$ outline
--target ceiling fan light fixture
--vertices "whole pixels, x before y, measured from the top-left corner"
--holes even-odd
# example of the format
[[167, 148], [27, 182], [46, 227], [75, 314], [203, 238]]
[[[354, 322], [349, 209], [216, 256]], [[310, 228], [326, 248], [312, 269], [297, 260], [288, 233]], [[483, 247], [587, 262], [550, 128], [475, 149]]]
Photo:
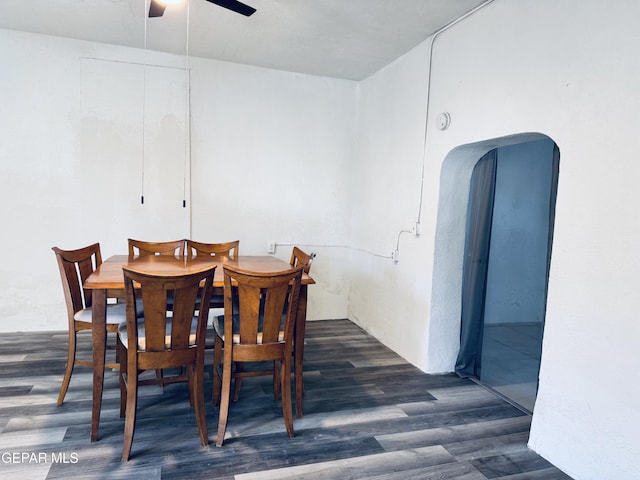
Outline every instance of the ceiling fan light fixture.
[[205, 0], [211, 3], [215, 4], [229, 10], [240, 14], [248, 17], [249, 16], [256, 12], [256, 9], [237, 0]]
[[[243, 15], [248, 17], [255, 13], [256, 9], [237, 0], [205, 0], [208, 2], [217, 5], [226, 9]], [[163, 15], [167, 5], [179, 3], [183, 2], [185, 0], [150, 0], [148, 17], [160, 17]]]
[[151, 18], [158, 17], [162, 17], [167, 6], [177, 4], [184, 2], [184, 0], [150, 0], [149, 7], [149, 11], [148, 16]]

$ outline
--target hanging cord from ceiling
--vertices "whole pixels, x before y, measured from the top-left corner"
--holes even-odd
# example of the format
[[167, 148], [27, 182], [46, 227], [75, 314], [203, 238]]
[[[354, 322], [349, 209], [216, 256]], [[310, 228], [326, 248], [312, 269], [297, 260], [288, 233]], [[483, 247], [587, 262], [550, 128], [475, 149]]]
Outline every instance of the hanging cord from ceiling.
[[143, 87], [142, 110], [142, 136], [141, 134], [142, 143], [141, 147], [142, 151], [141, 180], [141, 204], [144, 204], [144, 189], [145, 181], [144, 183], [145, 167], [145, 126], [146, 104], [146, 74], [147, 52], [147, 7], [148, 9], [147, 0], [144, 3], [144, 9], [143, 13], [144, 23], [143, 68]]
[[[191, 90], [190, 75], [189, 52], [190, 20], [190, 0], [187, 0], [186, 25], [185, 67], [186, 77], [186, 94], [185, 117], [185, 159], [183, 175], [183, 208], [187, 207], [187, 182], [190, 178], [191, 164]], [[189, 219], [189, 230], [191, 235], [191, 222]]]
[[[183, 197], [182, 204], [183, 208], [187, 208], [187, 189], [191, 174], [191, 92], [189, 50], [190, 22], [190, 0], [188, 0], [186, 6], [186, 29], [185, 52], [186, 91], [185, 110], [185, 152], [183, 172]], [[144, 2], [144, 9], [143, 13], [144, 23], [144, 50], [143, 73], [142, 123], [142, 155], [141, 178], [141, 204], [144, 204], [146, 141], [145, 129], [146, 121], [146, 96], [147, 50], [147, 40], [148, 34], [147, 13], [150, 4], [150, 0]], [[189, 231], [191, 231], [191, 219], [189, 219]]]

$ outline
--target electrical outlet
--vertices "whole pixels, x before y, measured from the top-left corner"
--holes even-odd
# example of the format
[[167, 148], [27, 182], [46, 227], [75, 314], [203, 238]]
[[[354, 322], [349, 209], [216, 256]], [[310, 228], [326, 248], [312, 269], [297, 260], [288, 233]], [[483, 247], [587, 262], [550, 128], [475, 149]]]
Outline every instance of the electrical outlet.
[[397, 263], [399, 259], [399, 252], [398, 250], [394, 250], [391, 255], [392, 260]]
[[267, 253], [270, 254], [274, 254], [276, 249], [276, 242], [269, 242], [267, 246]]
[[413, 234], [416, 236], [420, 236], [420, 232], [421, 226], [420, 222], [416, 222], [413, 228]]

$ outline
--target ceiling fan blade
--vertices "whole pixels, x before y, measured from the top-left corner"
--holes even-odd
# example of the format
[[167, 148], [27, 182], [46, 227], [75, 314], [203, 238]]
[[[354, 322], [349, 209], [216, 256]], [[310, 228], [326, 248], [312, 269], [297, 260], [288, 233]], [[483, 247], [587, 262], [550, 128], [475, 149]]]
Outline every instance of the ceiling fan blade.
[[246, 16], [250, 16], [257, 11], [256, 9], [239, 1], [235, 0], [206, 0], [217, 5], [235, 12]]
[[151, 0], [149, 10], [149, 15], [147, 15], [151, 18], [156, 17], [161, 17], [166, 9], [166, 5], [162, 4], [155, 0]]

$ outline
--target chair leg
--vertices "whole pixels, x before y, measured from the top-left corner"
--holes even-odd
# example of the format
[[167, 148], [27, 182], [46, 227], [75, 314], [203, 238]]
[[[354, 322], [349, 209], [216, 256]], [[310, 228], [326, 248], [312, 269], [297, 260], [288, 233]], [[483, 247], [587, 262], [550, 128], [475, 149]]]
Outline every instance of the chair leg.
[[280, 376], [281, 380], [282, 402], [283, 417], [285, 425], [289, 438], [293, 438], [295, 435], [293, 425], [293, 416], [291, 398], [291, 365], [289, 361], [284, 361], [281, 365], [281, 374]]
[[302, 366], [295, 362], [295, 366], [294, 367], [295, 371], [294, 375], [295, 385], [296, 414], [297, 418], [303, 418], [302, 403], [304, 388], [302, 369]]
[[192, 365], [187, 366], [180, 367], [180, 372], [183, 376], [185, 367], [186, 369], [188, 386], [189, 400], [190, 407], [194, 408], [194, 393], [195, 389], [194, 380], [194, 369]]
[[124, 418], [126, 412], [127, 392], [127, 386], [125, 382], [125, 378], [127, 371], [127, 352], [124, 347], [121, 343], [118, 337], [118, 354], [120, 366], [119, 375], [120, 399], [120, 418]]
[[[236, 376], [234, 382], [234, 392], [233, 401], [236, 402], [239, 400], [239, 396], [242, 384], [242, 380], [243, 380], [241, 376]], [[242, 372], [244, 371], [244, 367], [242, 363], [235, 363], [236, 373]]]
[[128, 371], [127, 386], [126, 415], [125, 422], [123, 443], [122, 462], [126, 462], [129, 460], [134, 434], [137, 409], [137, 391], [138, 387], [137, 382], [137, 375], [136, 366], [132, 366], [134, 367]]
[[69, 334], [68, 357], [64, 375], [59, 394], [57, 401], [58, 406], [62, 405], [68, 389], [73, 371], [75, 363], [76, 353], [76, 334], [75, 329], [70, 329]]
[[223, 443], [226, 430], [229, 408], [231, 390], [232, 362], [224, 362], [222, 380], [222, 390], [220, 404], [218, 428], [216, 442], [216, 446], [221, 447]]
[[274, 401], [277, 401], [280, 397], [280, 387], [281, 381], [278, 367], [279, 367], [278, 361], [274, 361], [273, 364], [273, 371], [272, 373], [273, 383]]
[[193, 402], [197, 424], [199, 432], [201, 443], [204, 447], [208, 445], [208, 436], [204, 403], [204, 360], [201, 360], [195, 368], [195, 373], [190, 367], [190, 371], [193, 375], [193, 390], [191, 394], [193, 398]]
[[222, 342], [220, 338], [216, 336], [215, 340], [214, 349], [213, 374], [213, 381], [212, 404], [215, 406], [219, 404], [220, 398], [221, 381], [219, 368], [222, 363]]
[[294, 344], [293, 348], [294, 358], [294, 373], [296, 401], [296, 415], [299, 419], [303, 417], [302, 403], [304, 390], [303, 371], [304, 341], [306, 326], [307, 294], [307, 286], [301, 286], [299, 303], [295, 328]]

